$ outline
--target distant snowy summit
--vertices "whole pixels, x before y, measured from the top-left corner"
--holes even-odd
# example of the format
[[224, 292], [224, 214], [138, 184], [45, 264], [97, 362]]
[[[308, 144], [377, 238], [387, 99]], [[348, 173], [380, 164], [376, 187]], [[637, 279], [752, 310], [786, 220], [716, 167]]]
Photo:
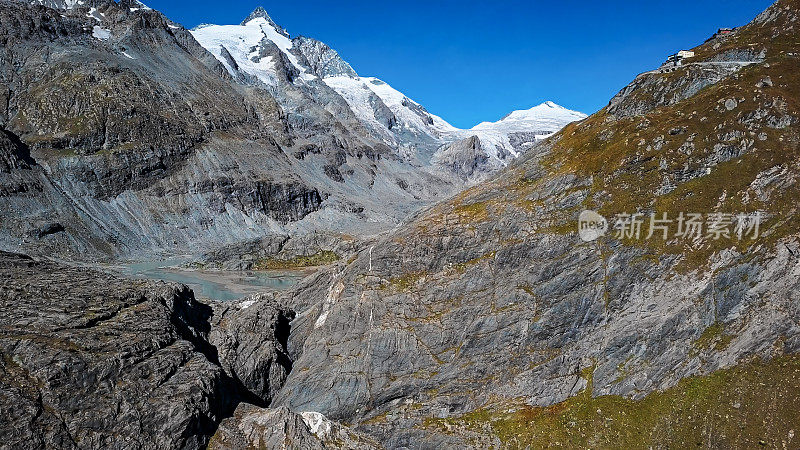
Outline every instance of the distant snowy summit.
[[565, 108], [551, 101], [548, 101], [526, 110], [517, 110], [510, 113], [497, 122], [482, 122], [471, 129], [474, 130], [494, 130], [502, 128], [508, 129], [513, 127], [525, 129], [527, 131], [544, 131], [540, 134], [551, 134], [553, 129], [558, 129], [562, 128], [564, 123], [568, 123], [586, 118], [586, 114]]
[[479, 137], [488, 144], [497, 145], [509, 150], [512, 155], [516, 157], [524, 148], [528, 144], [532, 144], [537, 140], [545, 139], [560, 130], [569, 123], [585, 119], [587, 115], [583, 113], [565, 108], [551, 101], [548, 101], [526, 110], [515, 110], [497, 122], [483, 122], [468, 130], [463, 130], [462, 133], [471, 134]]
[[303, 107], [296, 95], [286, 95], [287, 88], [301, 91], [306, 101], [317, 103], [339, 118], [343, 104], [371, 137], [395, 149], [401, 157], [422, 164], [432, 164], [450, 171], [467, 180], [479, 179], [504, 166], [535, 142], [557, 132], [568, 123], [585, 118], [585, 114], [564, 108], [552, 102], [546, 102], [527, 110], [515, 111], [496, 122], [484, 122], [470, 129], [458, 129], [378, 78], [361, 76], [329, 46], [319, 41], [301, 36], [292, 38], [288, 32], [272, 20], [267, 11], [259, 6], [240, 25], [202, 25], [190, 31], [196, 40], [212, 54], [237, 81], [244, 83], [262, 85], [272, 92], [285, 111]]

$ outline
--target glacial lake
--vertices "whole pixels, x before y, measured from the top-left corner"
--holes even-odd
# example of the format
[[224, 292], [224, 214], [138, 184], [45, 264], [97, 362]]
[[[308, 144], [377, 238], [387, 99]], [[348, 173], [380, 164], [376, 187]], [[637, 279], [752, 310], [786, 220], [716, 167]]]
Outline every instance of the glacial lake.
[[255, 271], [194, 270], [182, 268], [190, 259], [184, 258], [173, 258], [159, 261], [139, 262], [112, 267], [127, 277], [147, 279], [181, 283], [190, 287], [194, 292], [196, 298], [220, 301], [227, 301], [236, 300], [251, 294], [280, 290], [285, 290], [294, 286], [304, 277], [312, 273], [314, 269], [292, 270]]

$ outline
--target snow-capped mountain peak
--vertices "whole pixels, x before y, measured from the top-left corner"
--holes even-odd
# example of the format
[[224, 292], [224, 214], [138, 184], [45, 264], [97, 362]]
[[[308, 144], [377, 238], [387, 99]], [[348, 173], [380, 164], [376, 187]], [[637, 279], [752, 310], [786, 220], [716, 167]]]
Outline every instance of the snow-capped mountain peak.
[[315, 78], [299, 61], [297, 57], [292, 51], [293, 43], [286, 31], [272, 20], [264, 9], [259, 7], [239, 25], [201, 25], [190, 31], [195, 39], [222, 63], [225, 68], [238, 80], [256, 80], [271, 88], [277, 85], [278, 69], [276, 65], [276, 58], [286, 58], [299, 74], [301, 79], [308, 80]]
[[289, 33], [282, 27], [275, 23], [263, 7], [259, 6], [244, 20], [241, 22], [240, 26], [246, 26], [252, 21], [258, 19], [262, 19], [267, 22], [268, 25], [287, 38], [290, 37]]
[[[300, 37], [293, 38], [281, 27], [275, 23], [264, 8], [258, 7], [239, 25], [204, 25], [191, 30], [195, 39], [222, 63], [236, 80], [246, 83], [259, 83], [266, 86], [287, 109], [297, 108], [297, 101], [281, 93], [281, 83], [288, 83], [301, 89], [308, 100], [316, 103], [336, 116], [338, 105], [345, 104], [372, 137], [395, 149], [402, 157], [422, 163], [451, 166], [453, 161], [470, 166], [471, 162], [460, 161], [467, 155], [484, 152], [484, 170], [459, 171], [472, 180], [503, 166], [535, 142], [556, 132], [568, 123], [585, 118], [584, 114], [567, 109], [549, 101], [525, 110], [514, 111], [497, 122], [483, 122], [470, 129], [458, 129], [378, 78], [361, 76], [329, 46], [312, 38]], [[341, 97], [339, 102], [331, 101], [331, 95]]]
[[567, 123], [586, 118], [585, 114], [565, 108], [551, 101], [545, 102], [526, 110], [517, 110], [508, 114], [499, 121], [495, 122], [482, 122], [471, 129], [474, 130], [481, 130], [494, 129], [511, 126], [515, 127], [524, 126], [528, 130], [535, 128], [552, 133], [557, 131]]
[[[433, 163], [449, 168], [466, 179], [478, 180], [493, 171], [506, 165], [509, 160], [518, 156], [538, 141], [546, 138], [557, 132], [569, 123], [587, 118], [585, 114], [565, 108], [551, 101], [548, 101], [528, 109], [514, 111], [496, 122], [483, 122], [470, 129], [457, 131], [450, 136], [454, 136], [453, 143], [441, 147], [432, 157]], [[475, 156], [478, 149], [483, 156], [479, 158]]]

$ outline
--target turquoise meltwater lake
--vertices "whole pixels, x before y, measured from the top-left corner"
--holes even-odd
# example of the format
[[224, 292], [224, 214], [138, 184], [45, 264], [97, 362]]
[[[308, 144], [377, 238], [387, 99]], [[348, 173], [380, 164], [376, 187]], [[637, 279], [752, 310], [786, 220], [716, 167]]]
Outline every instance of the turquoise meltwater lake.
[[188, 258], [173, 258], [165, 260], [131, 263], [115, 268], [128, 277], [167, 281], [185, 284], [193, 290], [196, 298], [220, 301], [227, 301], [236, 300], [251, 294], [288, 289], [294, 286], [303, 278], [313, 272], [314, 269], [294, 270], [258, 271], [223, 271], [186, 269], [182, 268], [189, 260]]

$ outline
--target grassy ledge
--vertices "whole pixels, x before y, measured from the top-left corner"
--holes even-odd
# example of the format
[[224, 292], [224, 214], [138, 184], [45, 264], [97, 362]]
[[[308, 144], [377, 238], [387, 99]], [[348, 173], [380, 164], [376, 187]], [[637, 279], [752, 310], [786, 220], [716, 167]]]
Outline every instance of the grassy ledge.
[[254, 270], [268, 270], [295, 269], [319, 266], [328, 265], [333, 263], [339, 260], [339, 255], [332, 251], [321, 251], [313, 255], [307, 256], [298, 256], [291, 259], [281, 259], [269, 258], [261, 259], [254, 264]]
[[531, 407], [520, 402], [491, 405], [458, 417], [442, 419], [427, 419], [422, 426], [447, 434], [487, 434], [497, 437], [504, 448], [542, 448], [546, 447], [589, 448], [685, 448], [697, 446], [719, 448], [797, 448], [800, 437], [800, 410], [796, 406], [800, 400], [800, 356], [781, 356], [767, 362], [755, 361], [706, 375], [686, 378], [670, 389], [652, 393], [639, 401], [616, 396], [591, 397], [590, 389], [561, 403], [547, 407]]

